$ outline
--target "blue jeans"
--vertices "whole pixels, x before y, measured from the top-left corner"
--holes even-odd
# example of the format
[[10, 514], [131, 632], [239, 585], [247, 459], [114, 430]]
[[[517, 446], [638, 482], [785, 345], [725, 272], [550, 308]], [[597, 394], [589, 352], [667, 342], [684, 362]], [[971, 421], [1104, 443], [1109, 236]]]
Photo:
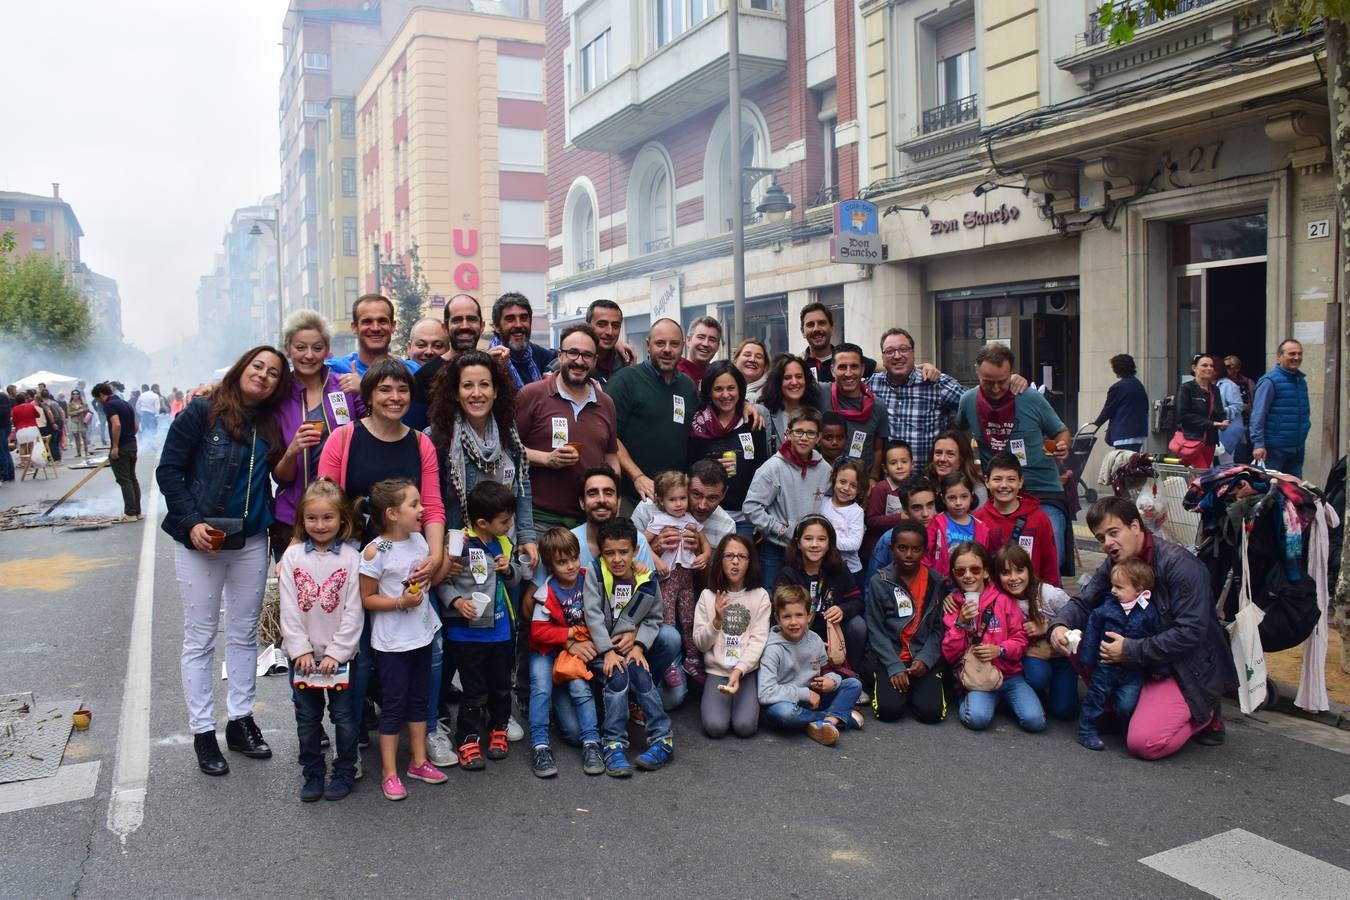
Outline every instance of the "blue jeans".
[[1131, 716], [1138, 702], [1145, 677], [1142, 672], [1123, 669], [1116, 666], [1098, 665], [1090, 679], [1079, 719], [1079, 736], [1096, 736], [1098, 722], [1108, 701], [1112, 703], [1117, 719], [1123, 722]]
[[664, 683], [663, 676], [668, 667], [682, 659], [683, 640], [679, 630], [674, 625], [662, 624], [655, 639], [646, 654], [652, 675], [658, 685], [659, 692], [666, 710], [672, 710], [679, 707], [686, 698], [688, 691], [687, 682], [682, 682], [677, 688], [671, 688]]
[[354, 780], [358, 738], [356, 713], [352, 701], [354, 692], [347, 690], [304, 689], [294, 691], [296, 720], [300, 751], [299, 760], [306, 778], [325, 775], [326, 767], [321, 742], [323, 730], [322, 722], [326, 693], [329, 716], [335, 728], [335, 748], [334, 773]]
[[672, 725], [656, 686], [659, 671], [653, 664], [651, 672], [630, 661], [607, 677], [599, 670], [604, 683], [604, 710], [603, 739], [606, 744], [628, 745], [628, 703], [630, 692], [644, 715], [647, 740], [649, 746], [672, 735]]
[[1023, 676], [1042, 700], [1050, 717], [1061, 720], [1070, 720], [1077, 717], [1079, 705], [1077, 674], [1066, 657], [1057, 656], [1047, 660], [1027, 656], [1023, 661]]
[[529, 726], [532, 746], [549, 745], [549, 721], [550, 705], [555, 709], [564, 705], [568, 707], [567, 725], [564, 725], [564, 715], [558, 714], [559, 726], [568, 742], [599, 743], [599, 737], [596, 709], [590, 682], [584, 679], [574, 679], [566, 683], [566, 691], [556, 690], [552, 678], [557, 652], [546, 654], [531, 651], [529, 660], [530, 690], [529, 713]]
[[8, 441], [12, 425], [7, 422], [0, 425], [0, 481], [12, 481], [15, 477], [13, 458], [8, 448]]
[[1040, 508], [1045, 512], [1051, 523], [1055, 538], [1060, 575], [1073, 575], [1075, 570], [1071, 544], [1066, 543], [1066, 535], [1069, 531], [1069, 524], [1063, 510], [1050, 504], [1042, 504]]
[[1300, 447], [1295, 449], [1285, 449], [1267, 448], [1265, 463], [1268, 468], [1287, 474], [1302, 477], [1305, 457], [1305, 447]]
[[747, 520], [737, 520], [735, 526], [735, 530], [737, 534], [753, 541], [754, 526]]
[[426, 712], [428, 734], [435, 733], [439, 716], [439, 708], [444, 662], [444, 641], [445, 631], [443, 626], [431, 639], [431, 679], [428, 689], [428, 700]]
[[761, 583], [765, 590], [772, 596], [775, 586], [776, 576], [784, 564], [785, 558], [785, 549], [773, 543], [767, 538], [760, 543], [758, 550], [761, 573]]
[[359, 735], [363, 731], [364, 703], [368, 694], [371, 677], [375, 667], [375, 655], [371, 642], [371, 616], [367, 611], [359, 643], [358, 656], [353, 660], [349, 690]]
[[813, 709], [801, 702], [781, 701], [763, 707], [762, 714], [771, 724], [783, 730], [803, 730], [809, 724], [830, 716], [843, 722], [845, 728], [855, 727], [852, 712], [862, 688], [860, 681], [855, 678], [844, 678], [836, 691], [821, 694], [821, 708]]
[[988, 727], [1001, 699], [1006, 701], [1023, 729], [1029, 732], [1039, 732], [1045, 730], [1045, 716], [1039, 698], [1023, 676], [1019, 674], [1014, 676], [1005, 676], [1003, 683], [996, 691], [971, 691], [961, 700], [959, 712], [962, 723], [972, 730], [983, 730]]

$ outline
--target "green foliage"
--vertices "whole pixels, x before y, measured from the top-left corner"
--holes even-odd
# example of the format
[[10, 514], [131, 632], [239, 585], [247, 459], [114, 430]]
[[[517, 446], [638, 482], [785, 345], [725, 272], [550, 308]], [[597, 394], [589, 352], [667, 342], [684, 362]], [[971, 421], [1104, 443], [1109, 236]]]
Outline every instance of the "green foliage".
[[395, 304], [396, 327], [392, 343], [393, 348], [406, 348], [412, 326], [421, 317], [429, 299], [430, 289], [421, 265], [417, 246], [415, 241], [410, 250], [403, 254], [401, 263], [388, 263], [384, 265], [382, 287], [384, 292]]
[[92, 328], [89, 310], [83, 299], [58, 265], [44, 256], [30, 254], [17, 262], [0, 265], [0, 335], [11, 337], [34, 349], [79, 350], [87, 345]]
[[14, 232], [4, 232], [0, 237], [0, 260], [2, 260], [15, 249], [16, 241]]
[[[1106, 0], [1097, 7], [1098, 25], [1108, 32], [1109, 43], [1122, 44], [1132, 40], [1145, 15], [1150, 13], [1161, 19], [1176, 12], [1179, 0]], [[1306, 31], [1320, 17], [1350, 22], [1350, 0], [1277, 0], [1271, 11], [1272, 24], [1280, 29], [1296, 25]], [[1245, 10], [1243, 14], [1250, 15], [1250, 10]]]

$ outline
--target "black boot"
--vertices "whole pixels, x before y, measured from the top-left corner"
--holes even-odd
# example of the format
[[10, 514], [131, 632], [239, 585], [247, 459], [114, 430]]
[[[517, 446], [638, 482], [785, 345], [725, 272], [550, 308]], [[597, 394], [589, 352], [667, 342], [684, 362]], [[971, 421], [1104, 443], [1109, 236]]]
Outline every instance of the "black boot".
[[225, 733], [227, 746], [230, 750], [239, 752], [248, 757], [258, 759], [270, 759], [273, 753], [262, 735], [251, 714], [228, 722]]
[[214, 730], [194, 735], [194, 745], [200, 770], [205, 774], [215, 776], [227, 774], [229, 770], [228, 764], [220, 751]]

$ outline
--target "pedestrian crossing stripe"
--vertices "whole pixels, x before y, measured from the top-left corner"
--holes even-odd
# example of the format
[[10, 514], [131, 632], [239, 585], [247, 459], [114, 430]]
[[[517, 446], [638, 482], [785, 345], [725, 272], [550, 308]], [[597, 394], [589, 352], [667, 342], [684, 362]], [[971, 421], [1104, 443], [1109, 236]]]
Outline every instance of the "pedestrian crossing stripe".
[[1226, 900], [1280, 900], [1284, 898], [1307, 900], [1343, 900], [1350, 895], [1350, 872], [1344, 869], [1242, 829], [1235, 829], [1140, 859], [1141, 863], [1201, 891]]

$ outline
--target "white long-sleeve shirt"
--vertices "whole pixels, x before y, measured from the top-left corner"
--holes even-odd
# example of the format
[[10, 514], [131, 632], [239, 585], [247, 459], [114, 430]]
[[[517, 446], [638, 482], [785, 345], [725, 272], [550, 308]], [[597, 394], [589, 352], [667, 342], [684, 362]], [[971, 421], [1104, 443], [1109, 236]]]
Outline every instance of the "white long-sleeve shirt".
[[836, 544], [850, 573], [856, 573], [862, 569], [859, 551], [865, 532], [865, 521], [863, 508], [855, 502], [843, 507], [836, 507], [831, 498], [827, 497], [820, 500], [819, 513], [831, 521], [836, 533]]

